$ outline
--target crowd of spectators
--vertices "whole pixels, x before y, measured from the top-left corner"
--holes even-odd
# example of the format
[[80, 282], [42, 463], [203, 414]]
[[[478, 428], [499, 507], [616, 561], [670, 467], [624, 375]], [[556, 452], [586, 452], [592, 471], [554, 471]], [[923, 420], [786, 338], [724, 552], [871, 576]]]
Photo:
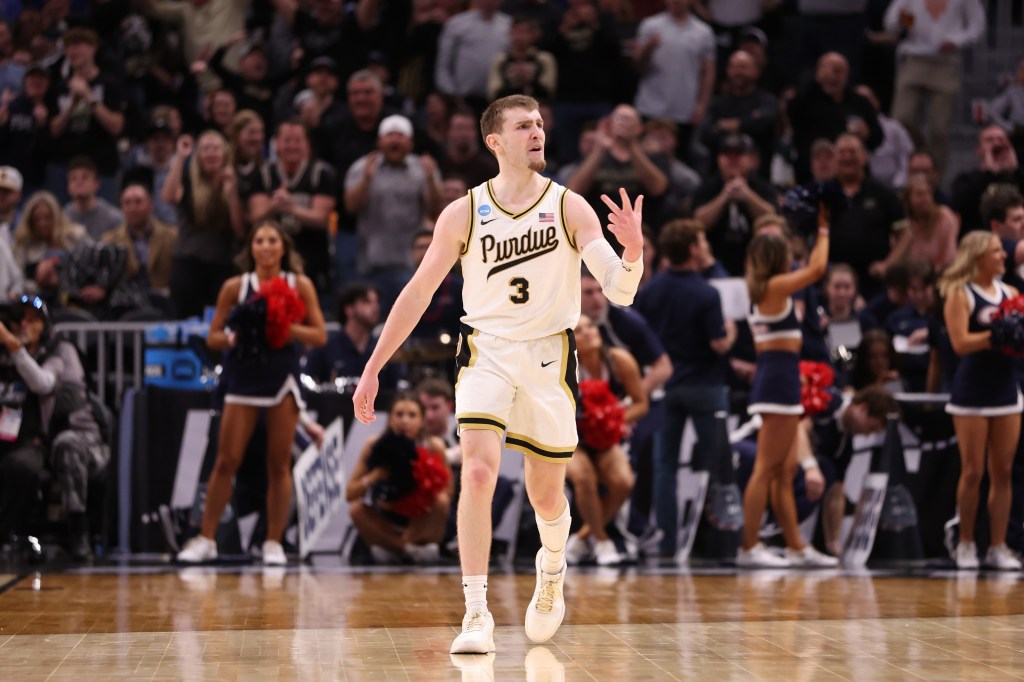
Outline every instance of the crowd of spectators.
[[[926, 10], [910, 0], [877, 3], [668, 1], [664, 2], [481, 0], [468, 7], [451, 1], [311, 0], [235, 1], [117, 0], [94, 7], [83, 2], [37, 1], [9, 5], [0, 24], [0, 186], [0, 224], [23, 272], [6, 277], [6, 294], [39, 293], [53, 309], [75, 306], [100, 319], [113, 319], [139, 306], [171, 318], [194, 315], [213, 303], [218, 284], [233, 272], [232, 255], [252, 222], [272, 215], [293, 234], [323, 301], [355, 278], [374, 282], [385, 312], [411, 269], [409, 243], [461, 189], [477, 185], [495, 172], [495, 162], [480, 146], [475, 116], [490, 99], [512, 93], [530, 94], [543, 102], [550, 173], [597, 205], [601, 193], [620, 186], [648, 196], [647, 220], [654, 236], [668, 220], [692, 216], [704, 223], [712, 248], [727, 273], [739, 277], [753, 219], [779, 208], [779, 197], [794, 186], [819, 191], [835, 213], [837, 232], [833, 260], [851, 263], [866, 294], [879, 290], [900, 210], [894, 192], [906, 192], [914, 150], [928, 153], [933, 188], [946, 169], [948, 130], [958, 87], [961, 53], [983, 35], [986, 19], [975, 1], [961, 0]], [[977, 201], [994, 175], [1017, 180], [1016, 160], [993, 138], [981, 160], [980, 177], [963, 176], [954, 183], [951, 207], [968, 229], [977, 227]], [[929, 250], [908, 247], [911, 235], [944, 240], [955, 216], [917, 203], [912, 210], [932, 217], [910, 218], [896, 256]], [[127, 228], [122, 191], [130, 185], [147, 190], [148, 227], [138, 219], [129, 244], [106, 235]], [[992, 105], [994, 123], [1013, 132], [1018, 115], [1013, 84]], [[128, 301], [105, 301], [121, 284], [110, 277], [135, 280]], [[89, 242], [108, 244], [100, 272]], [[77, 260], [78, 290], [61, 274]], [[935, 244], [932, 261], [948, 257], [949, 244]], [[915, 120], [921, 103], [927, 103], [927, 124]], [[171, 276], [149, 281], [149, 267]], [[53, 195], [57, 206], [36, 196], [43, 190]]]
[[[1024, 71], [991, 103], [991, 122], [978, 133], [976, 168], [950, 169], [949, 138], [964, 52], [985, 35], [986, 17], [978, 0], [846, 2], [823, 0], [631, 0], [478, 0], [468, 6], [449, 0], [106, 0], [25, 0], [7, 4], [0, 20], [0, 296], [38, 295], [58, 319], [65, 309], [96, 320], [181, 318], [201, 314], [236, 268], [233, 259], [253, 222], [271, 216], [290, 233], [328, 314], [335, 310], [343, 328], [306, 365], [319, 382], [357, 376], [373, 345], [372, 334], [429, 244], [433, 221], [446, 204], [497, 173], [495, 160], [481, 147], [477, 115], [493, 97], [525, 93], [541, 101], [547, 135], [547, 172], [604, 213], [599, 196], [624, 187], [631, 196], [644, 193], [648, 267], [633, 339], [616, 335], [614, 315], [591, 316], [606, 346], [624, 348], [639, 358], [652, 411], [634, 424], [634, 449], [651, 453], [650, 434], [660, 428], [662, 385], [679, 410], [722, 397], [739, 410], [756, 368], [750, 336], [741, 319], [727, 320], [722, 336], [699, 303], [714, 298], [708, 280], [743, 276], [747, 246], [761, 225], [770, 223], [790, 238], [797, 261], [806, 254], [821, 209], [827, 211], [832, 231], [828, 279], [798, 297], [806, 357], [835, 363], [842, 386], [941, 390], [935, 277], [953, 258], [958, 238], [970, 230], [995, 229], [1005, 241], [1020, 241], [1023, 174], [1017, 155], [1024, 126]], [[418, 336], [457, 335], [460, 280], [456, 271], [438, 292]], [[699, 293], [679, 311], [700, 323], [687, 328], [656, 297], [675, 288]], [[640, 475], [632, 492], [634, 504], [649, 503], [651, 482]], [[674, 274], [679, 282], [650, 284], [661, 270]], [[658, 518], [675, 513], [665, 502]]]

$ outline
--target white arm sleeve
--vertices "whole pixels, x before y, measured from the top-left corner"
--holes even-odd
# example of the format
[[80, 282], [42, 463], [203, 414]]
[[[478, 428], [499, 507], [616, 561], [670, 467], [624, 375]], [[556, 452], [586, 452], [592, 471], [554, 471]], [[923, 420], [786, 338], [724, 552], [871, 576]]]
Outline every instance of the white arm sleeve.
[[603, 238], [595, 238], [581, 252], [582, 258], [587, 267], [601, 285], [604, 293], [609, 300], [619, 305], [630, 306], [638, 289], [643, 272], [643, 260], [642, 255], [636, 262], [624, 262], [615, 253], [608, 241]]
[[[14, 365], [31, 392], [41, 395], [48, 395], [52, 393], [57, 383], [57, 377], [51, 366], [40, 366], [23, 346], [12, 356]], [[54, 364], [49, 362], [45, 365]]]

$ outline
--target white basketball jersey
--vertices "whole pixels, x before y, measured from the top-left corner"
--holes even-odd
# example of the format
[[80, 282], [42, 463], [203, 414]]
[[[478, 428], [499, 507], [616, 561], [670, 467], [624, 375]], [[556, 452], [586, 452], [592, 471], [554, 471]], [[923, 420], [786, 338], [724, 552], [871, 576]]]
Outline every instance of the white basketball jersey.
[[516, 214], [506, 209], [494, 198], [490, 181], [469, 191], [470, 213], [467, 242], [461, 258], [464, 282], [463, 301], [466, 313], [463, 322], [485, 333], [512, 340], [529, 340], [543, 338], [575, 327], [579, 319], [581, 306], [581, 257], [565, 223], [565, 202], [568, 190], [550, 180], [532, 206]]

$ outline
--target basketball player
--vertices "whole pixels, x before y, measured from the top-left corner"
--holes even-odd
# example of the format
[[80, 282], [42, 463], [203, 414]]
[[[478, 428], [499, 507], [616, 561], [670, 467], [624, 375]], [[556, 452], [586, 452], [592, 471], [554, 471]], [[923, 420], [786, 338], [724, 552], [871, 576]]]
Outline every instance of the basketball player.
[[447, 207], [437, 221], [432, 242], [419, 268], [396, 302], [354, 394], [355, 415], [363, 423], [373, 422], [378, 372], [413, 329], [441, 281], [461, 257], [465, 311], [457, 354], [456, 414], [463, 448], [462, 489], [458, 511], [458, 535], [466, 608], [462, 629], [450, 652], [474, 654], [494, 652], [493, 621], [486, 602], [487, 572], [491, 539], [491, 501], [499, 469], [502, 435], [508, 447], [524, 452], [526, 491], [535, 510], [542, 546], [536, 557], [536, 588], [525, 618], [526, 635], [535, 642], [547, 641], [561, 624], [565, 609], [562, 591], [566, 570], [564, 551], [571, 523], [564, 488], [566, 466], [577, 444], [575, 420], [577, 381], [574, 329], [580, 316], [581, 260], [586, 263], [612, 302], [630, 305], [642, 275], [641, 196], [633, 203], [621, 189], [622, 207], [602, 196], [609, 209], [609, 230], [625, 249], [621, 260], [603, 236], [601, 222], [585, 200], [538, 174], [545, 168], [545, 131], [536, 100], [515, 94], [492, 102], [480, 119], [485, 145], [498, 160], [499, 174]]

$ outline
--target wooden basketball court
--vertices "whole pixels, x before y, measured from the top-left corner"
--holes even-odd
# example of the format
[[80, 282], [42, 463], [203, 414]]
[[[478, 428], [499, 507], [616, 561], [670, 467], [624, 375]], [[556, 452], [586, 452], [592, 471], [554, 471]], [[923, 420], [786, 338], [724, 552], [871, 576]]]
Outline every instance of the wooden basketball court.
[[958, 574], [952, 571], [864, 572], [735, 571], [726, 569], [570, 569], [566, 590], [569, 615], [552, 641], [536, 646], [527, 640], [521, 623], [533, 588], [533, 574], [493, 573], [489, 588], [489, 605], [496, 622], [496, 655], [451, 657], [447, 651], [464, 613], [458, 569], [365, 569], [319, 559], [312, 566], [173, 569], [165, 566], [105, 567], [71, 572], [0, 576], [0, 678], [7, 680], [263, 680], [695, 680], [1024, 680], [1024, 585], [1019, 574]]

